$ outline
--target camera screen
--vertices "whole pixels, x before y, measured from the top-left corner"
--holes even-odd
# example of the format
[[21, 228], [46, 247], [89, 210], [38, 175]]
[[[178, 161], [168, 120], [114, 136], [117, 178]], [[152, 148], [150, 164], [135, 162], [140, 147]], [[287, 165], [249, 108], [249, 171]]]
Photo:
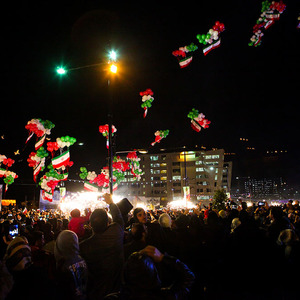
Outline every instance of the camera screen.
[[18, 225], [10, 225], [9, 232], [9, 233], [13, 238], [17, 236], [18, 234]]

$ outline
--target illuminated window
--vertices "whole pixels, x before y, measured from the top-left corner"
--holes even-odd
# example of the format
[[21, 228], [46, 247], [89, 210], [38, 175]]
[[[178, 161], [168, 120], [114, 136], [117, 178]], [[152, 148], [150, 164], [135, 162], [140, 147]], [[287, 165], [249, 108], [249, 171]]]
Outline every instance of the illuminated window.
[[198, 168], [196, 168], [196, 172], [203, 172], [204, 170], [204, 168], [200, 167]]
[[161, 170], [162, 175], [163, 174], [167, 173], [167, 170]]
[[161, 163], [160, 166], [162, 167], [167, 166], [167, 163]]
[[181, 176], [172, 176], [172, 180], [181, 180]]
[[194, 159], [195, 159], [195, 152], [193, 151], [188, 151], [184, 152], [181, 152], [180, 155], [180, 160], [184, 160], [188, 161]]
[[212, 155], [204, 155], [204, 158], [207, 159], [211, 159], [212, 157]]
[[195, 165], [200, 165], [204, 163], [201, 161], [197, 161], [196, 160]]
[[165, 176], [163, 177], [159, 178], [162, 180], [167, 180], [167, 177]]
[[160, 164], [158, 163], [152, 163], [151, 162], [150, 167], [160, 167]]
[[212, 155], [212, 157], [210, 158], [215, 159], [219, 159], [219, 155]]
[[150, 160], [153, 161], [157, 161], [159, 157], [157, 156], [150, 156]]

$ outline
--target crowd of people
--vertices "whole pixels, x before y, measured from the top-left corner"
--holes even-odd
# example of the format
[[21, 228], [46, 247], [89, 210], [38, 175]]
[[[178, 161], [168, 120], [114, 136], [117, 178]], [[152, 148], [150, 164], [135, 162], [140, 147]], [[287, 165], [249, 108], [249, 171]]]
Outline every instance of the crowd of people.
[[39, 296], [45, 299], [126, 299], [131, 300], [146, 299], [300, 299], [298, 273], [300, 269], [300, 212], [299, 203], [291, 201], [282, 206], [270, 206], [266, 203], [248, 206], [242, 200], [237, 207], [229, 204], [219, 211], [214, 209], [212, 203], [207, 207], [198, 207], [191, 210], [182, 209], [178, 210], [162, 209], [145, 211], [142, 207], [124, 213], [118, 204], [113, 203], [111, 195], [107, 194], [103, 198], [109, 208], [92, 210], [86, 209], [83, 216], [78, 209], [72, 210], [68, 218], [60, 211], [51, 211], [4, 209], [0, 212], [0, 299], [31, 299]]

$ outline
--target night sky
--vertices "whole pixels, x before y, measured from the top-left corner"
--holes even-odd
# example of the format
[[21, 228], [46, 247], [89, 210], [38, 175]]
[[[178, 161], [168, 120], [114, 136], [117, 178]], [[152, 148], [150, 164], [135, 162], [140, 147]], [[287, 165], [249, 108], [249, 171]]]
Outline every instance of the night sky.
[[[2, 22], [2, 91], [0, 136], [0, 153], [17, 160], [12, 170], [22, 173], [24, 168], [32, 176], [32, 169], [27, 166], [26, 159], [35, 146], [33, 142], [23, 149], [28, 134], [24, 127], [31, 118], [49, 119], [56, 125], [51, 134], [52, 140], [69, 134], [85, 145], [81, 147], [76, 145], [71, 148], [71, 157], [74, 161], [73, 172], [77, 172], [80, 166], [90, 166], [94, 169], [104, 167], [106, 154], [105, 139], [98, 131], [98, 127], [108, 122], [109, 95], [107, 85], [106, 65], [69, 71], [66, 77], [60, 77], [55, 74], [55, 67], [62, 64], [68, 68], [74, 68], [104, 62], [107, 51], [113, 47], [119, 54], [119, 72], [113, 84], [113, 98], [112, 105], [113, 123], [117, 128], [116, 151], [144, 148], [149, 149], [156, 130], [170, 129], [169, 136], [154, 147], [153, 152], [162, 148], [176, 148], [186, 146], [204, 145], [210, 147], [224, 148], [228, 152], [236, 152], [240, 145], [239, 137], [249, 138], [249, 146], [253, 146], [259, 152], [276, 149], [288, 150], [288, 169], [293, 176], [300, 173], [299, 148], [299, 45], [300, 29], [296, 28], [300, 11], [299, 1], [285, 1], [287, 8], [278, 21], [265, 32], [261, 46], [256, 48], [248, 46], [253, 26], [260, 15], [261, 1], [243, 0], [217, 2], [213, 1], [164, 4], [142, 4], [138, 6], [126, 2], [105, 4], [101, 1], [55, 1], [31, 1], [25, 4], [7, 3]], [[196, 35], [206, 33], [217, 20], [225, 24], [226, 29], [221, 35], [221, 47], [204, 56]], [[192, 65], [180, 70], [176, 57], [172, 56], [172, 51], [194, 42], [199, 48], [193, 55]], [[211, 122], [211, 127], [198, 133], [191, 129], [187, 114], [193, 107], [204, 113]], [[151, 87], [154, 93], [154, 102], [144, 120], [139, 92]], [[20, 157], [12, 154], [18, 149], [21, 153]]]

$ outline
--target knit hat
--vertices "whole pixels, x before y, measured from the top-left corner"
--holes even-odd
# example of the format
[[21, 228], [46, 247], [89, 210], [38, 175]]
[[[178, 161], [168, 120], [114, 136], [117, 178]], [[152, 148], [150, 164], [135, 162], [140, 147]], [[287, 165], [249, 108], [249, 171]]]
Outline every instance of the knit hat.
[[32, 264], [31, 257], [31, 249], [29, 245], [28, 244], [28, 240], [24, 237], [16, 237], [15, 239], [11, 241], [7, 248], [4, 258], [7, 268], [10, 272], [13, 271], [20, 271], [26, 269]]
[[72, 261], [77, 261], [79, 256], [79, 246], [77, 234], [72, 231], [68, 230], [63, 230], [58, 236], [56, 240], [54, 251], [54, 254], [57, 265], [58, 264], [62, 261], [67, 261], [65, 260]]

